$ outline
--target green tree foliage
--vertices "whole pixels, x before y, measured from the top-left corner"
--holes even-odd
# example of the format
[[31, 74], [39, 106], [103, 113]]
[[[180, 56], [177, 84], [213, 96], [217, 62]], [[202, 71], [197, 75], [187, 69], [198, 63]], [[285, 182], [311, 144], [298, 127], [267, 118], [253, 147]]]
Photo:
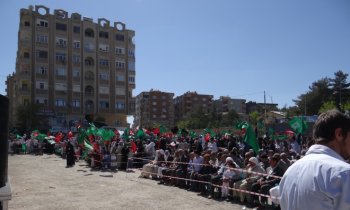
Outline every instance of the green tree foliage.
[[321, 107], [325, 102], [330, 100], [332, 95], [331, 94], [332, 91], [329, 88], [330, 82], [329, 84], [329, 79], [326, 77], [312, 83], [313, 84], [309, 87], [309, 91], [304, 94], [300, 95], [297, 100], [294, 100], [294, 101], [300, 110], [302, 114], [310, 115], [314, 115], [317, 114]]
[[256, 125], [258, 121], [261, 117], [261, 115], [256, 111], [252, 112], [249, 114], [250, 123], [253, 125]]
[[38, 113], [41, 107], [40, 105], [36, 104], [27, 104], [25, 105], [21, 105], [17, 107], [16, 112], [16, 120], [17, 124], [16, 125], [18, 128], [20, 132], [29, 131], [34, 129], [38, 129], [43, 121], [42, 117], [39, 116]]
[[238, 113], [234, 110], [230, 110], [228, 113], [224, 114], [222, 114], [222, 119], [220, 124], [222, 127], [226, 127], [233, 126], [235, 121], [239, 119], [239, 117]]
[[319, 114], [320, 114], [329, 110], [335, 109], [336, 107], [336, 105], [334, 101], [328, 101], [324, 103], [321, 107], [318, 113]]
[[228, 126], [233, 126], [235, 120], [239, 119], [239, 115], [233, 110], [229, 111], [229, 112], [224, 114], [217, 111], [215, 108], [211, 109], [209, 113], [204, 112], [202, 108], [198, 106], [198, 108], [187, 114], [187, 116], [182, 120], [177, 123], [177, 127], [180, 128], [196, 129], [213, 128]]
[[342, 105], [345, 103], [350, 101], [349, 98], [349, 89], [350, 83], [347, 82], [347, 80], [348, 74], [344, 73], [344, 72], [340, 70], [334, 73], [335, 78], [334, 79], [330, 79], [330, 83], [329, 85], [332, 91], [334, 101], [335, 101], [336, 106], [339, 110], [343, 110], [343, 109]]

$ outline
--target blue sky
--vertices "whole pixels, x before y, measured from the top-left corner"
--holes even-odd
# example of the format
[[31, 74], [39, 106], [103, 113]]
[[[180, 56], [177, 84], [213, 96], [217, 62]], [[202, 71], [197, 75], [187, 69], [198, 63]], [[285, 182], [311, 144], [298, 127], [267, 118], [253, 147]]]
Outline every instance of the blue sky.
[[2, 31], [0, 40], [2, 48], [1, 53], [0, 94], [5, 94], [5, 83], [7, 75], [15, 71], [19, 17], [19, 10], [30, 5], [44, 5], [50, 8], [50, 14], [55, 9], [62, 9], [70, 13], [77, 12], [83, 16], [93, 18], [95, 22], [100, 18], [105, 18], [113, 22], [120, 21], [126, 24], [127, 28], [135, 31], [136, 55], [136, 88], [133, 95], [153, 89], [174, 93], [176, 97], [188, 91], [196, 91], [201, 94], [212, 94], [216, 100], [220, 96], [229, 96], [233, 98], [242, 98], [248, 101], [264, 102], [264, 90], [266, 94], [266, 101], [276, 103], [281, 107], [294, 105], [292, 100], [301, 94], [306, 92], [311, 83], [325, 77], [333, 77], [336, 71], [342, 70], [346, 73], [350, 73], [350, 1], [346, 0], [211, 0], [102, 0], [98, 1], [88, 0], [31, 1], [27, 0], [5, 0], [0, 3], [2, 10], [0, 14]]

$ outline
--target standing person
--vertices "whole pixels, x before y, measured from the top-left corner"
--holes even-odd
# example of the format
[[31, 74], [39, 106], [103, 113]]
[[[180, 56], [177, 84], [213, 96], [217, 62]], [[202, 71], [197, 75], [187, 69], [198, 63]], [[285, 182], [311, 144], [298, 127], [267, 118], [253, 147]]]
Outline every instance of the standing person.
[[344, 161], [350, 157], [350, 117], [345, 115], [337, 110], [330, 110], [320, 115], [314, 125], [313, 130], [313, 137], [316, 144], [311, 146], [307, 152], [305, 157], [297, 161], [288, 168], [280, 183], [279, 188], [281, 198], [280, 203], [282, 209], [294, 210], [299, 209], [316, 209], [320, 210], [337, 209], [337, 210], [350, 209], [350, 165]]
[[66, 167], [70, 167], [74, 166], [75, 162], [75, 152], [74, 147], [70, 141], [68, 139], [68, 141], [66, 145], [66, 155], [67, 155], [66, 157], [67, 163]]

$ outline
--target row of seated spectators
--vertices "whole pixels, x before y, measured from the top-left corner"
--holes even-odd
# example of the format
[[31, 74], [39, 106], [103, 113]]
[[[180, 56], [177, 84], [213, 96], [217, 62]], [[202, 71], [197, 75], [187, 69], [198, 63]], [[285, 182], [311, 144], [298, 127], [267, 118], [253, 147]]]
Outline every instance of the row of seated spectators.
[[[208, 147], [208, 144], [217, 144], [216, 140], [212, 139], [208, 142], [204, 143], [199, 140], [191, 146], [185, 145], [187, 140], [180, 140], [176, 145], [175, 149], [171, 146], [166, 149], [157, 149], [154, 160], [143, 166], [140, 177], [158, 180], [160, 184], [175, 186], [192, 191], [198, 192], [199, 195], [217, 199], [223, 199], [251, 207], [268, 205], [268, 200], [269, 190], [278, 185], [282, 176], [289, 166], [295, 161], [300, 158], [300, 154], [293, 149], [293, 144], [298, 144], [295, 137], [284, 142], [265, 139], [262, 144], [263, 148], [256, 153], [241, 141], [235, 138], [231, 138], [226, 141], [226, 147], [215, 147], [218, 149], [213, 152], [212, 147]], [[308, 145], [299, 146], [303, 155], [310, 144]], [[257, 196], [249, 192], [267, 195], [265, 196]], [[227, 144], [232, 146], [231, 150], [228, 149]]]

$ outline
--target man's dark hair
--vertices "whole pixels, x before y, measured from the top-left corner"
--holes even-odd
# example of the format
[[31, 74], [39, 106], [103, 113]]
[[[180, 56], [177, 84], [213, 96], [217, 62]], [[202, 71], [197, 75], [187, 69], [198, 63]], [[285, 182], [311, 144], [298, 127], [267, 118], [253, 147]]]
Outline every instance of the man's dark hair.
[[342, 129], [342, 134], [345, 138], [346, 134], [350, 131], [350, 117], [347, 116], [341, 112], [335, 109], [334, 109], [323, 113], [319, 116], [313, 127], [313, 137], [315, 142], [318, 143], [326, 143], [333, 140], [335, 137], [335, 131], [338, 127]]

